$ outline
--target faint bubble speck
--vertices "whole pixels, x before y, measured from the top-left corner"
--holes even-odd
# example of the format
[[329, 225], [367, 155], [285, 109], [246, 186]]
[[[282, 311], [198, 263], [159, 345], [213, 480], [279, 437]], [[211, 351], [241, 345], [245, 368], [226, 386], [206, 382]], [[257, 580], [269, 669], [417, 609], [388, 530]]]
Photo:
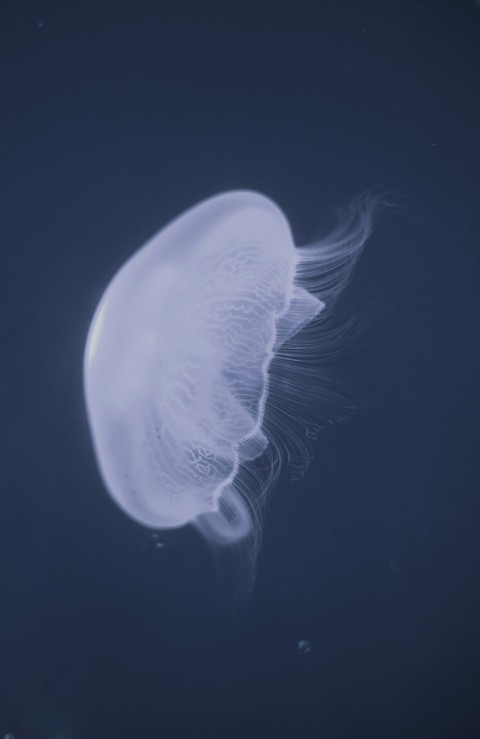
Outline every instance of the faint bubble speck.
[[158, 533], [152, 533], [150, 536], [151, 539], [155, 548], [160, 549], [164, 548], [165, 547], [165, 543], [161, 541], [160, 542], [160, 537]]
[[[37, 27], [39, 28], [43, 28], [45, 24], [43, 19], [39, 19], [37, 22]], [[5, 735], [7, 738], [8, 739], [9, 735]]]
[[14, 734], [12, 733], [7, 733], [3, 735], [3, 739], [16, 739]]
[[305, 639], [302, 639], [297, 642], [297, 649], [298, 653], [306, 655], [311, 653], [312, 651], [312, 644], [309, 640]]

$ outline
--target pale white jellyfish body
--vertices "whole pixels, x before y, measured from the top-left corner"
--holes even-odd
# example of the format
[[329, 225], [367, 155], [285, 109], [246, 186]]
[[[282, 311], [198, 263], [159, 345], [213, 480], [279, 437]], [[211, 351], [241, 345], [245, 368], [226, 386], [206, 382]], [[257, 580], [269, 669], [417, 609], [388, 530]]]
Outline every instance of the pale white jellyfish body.
[[[261, 503], [278, 467], [279, 450], [301, 449], [302, 443], [286, 425], [300, 423], [323, 398], [322, 390], [305, 398], [304, 378], [312, 378], [311, 360], [320, 354], [318, 343], [322, 341], [321, 316], [341, 291], [370, 231], [372, 207], [361, 203], [329, 238], [309, 247], [296, 248], [286, 217], [274, 202], [259, 193], [239, 191], [217, 195], [192, 208], [157, 234], [122, 266], [106, 289], [91, 323], [84, 358], [84, 384], [87, 412], [97, 460], [105, 486], [116, 503], [133, 519], [151, 528], [175, 528], [193, 522], [208, 539], [225, 543], [258, 538]], [[263, 454], [266, 461], [262, 473], [257, 461]]]

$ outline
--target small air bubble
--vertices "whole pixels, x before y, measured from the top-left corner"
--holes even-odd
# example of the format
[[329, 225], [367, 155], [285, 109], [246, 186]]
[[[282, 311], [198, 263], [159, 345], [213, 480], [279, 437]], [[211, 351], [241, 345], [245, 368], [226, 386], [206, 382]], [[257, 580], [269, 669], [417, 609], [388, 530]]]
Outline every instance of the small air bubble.
[[297, 642], [297, 652], [303, 655], [306, 655], [311, 653], [313, 648], [312, 644], [309, 640], [305, 639], [302, 639]]

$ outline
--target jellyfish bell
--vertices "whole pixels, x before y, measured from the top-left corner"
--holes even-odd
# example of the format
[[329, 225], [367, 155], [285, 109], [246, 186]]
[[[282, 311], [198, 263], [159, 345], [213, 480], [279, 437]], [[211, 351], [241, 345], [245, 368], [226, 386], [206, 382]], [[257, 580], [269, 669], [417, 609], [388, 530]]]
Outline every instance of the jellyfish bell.
[[254, 560], [259, 537], [265, 493], [272, 484], [283, 457], [302, 456], [303, 442], [297, 432], [307, 418], [313, 421], [325, 401], [325, 392], [315, 386], [315, 360], [321, 353], [322, 341], [330, 341], [321, 323], [352, 274], [353, 267], [370, 232], [374, 205], [368, 201], [358, 202], [329, 238], [305, 247], [296, 247], [285, 215], [273, 201], [257, 192], [237, 191], [220, 194], [193, 207], [154, 236], [121, 267], [104, 292], [89, 329], [84, 358], [84, 386], [87, 414], [98, 466], [109, 494], [125, 513], [143, 525], [157, 529], [179, 527], [192, 522], [211, 543], [230, 544], [250, 540], [249, 553]]

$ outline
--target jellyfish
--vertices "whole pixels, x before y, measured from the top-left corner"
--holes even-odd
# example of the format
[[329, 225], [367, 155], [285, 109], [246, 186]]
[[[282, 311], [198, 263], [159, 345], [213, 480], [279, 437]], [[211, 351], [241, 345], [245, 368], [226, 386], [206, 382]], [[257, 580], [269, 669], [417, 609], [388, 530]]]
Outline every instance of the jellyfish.
[[218, 194], [189, 209], [153, 237], [122, 265], [107, 287], [90, 323], [84, 357], [84, 395], [95, 455], [105, 487], [117, 505], [136, 522], [155, 530], [179, 528], [192, 523], [212, 545], [243, 545], [251, 564], [257, 556], [266, 498], [284, 462], [302, 471], [309, 461], [308, 438], [335, 402], [337, 392], [323, 383], [317, 360], [331, 353], [341, 331], [332, 324], [332, 307], [353, 273], [354, 266], [371, 231], [375, 203], [366, 197], [355, 202], [328, 236], [315, 243], [296, 247], [286, 215], [271, 199], [254, 191], [235, 191]]

